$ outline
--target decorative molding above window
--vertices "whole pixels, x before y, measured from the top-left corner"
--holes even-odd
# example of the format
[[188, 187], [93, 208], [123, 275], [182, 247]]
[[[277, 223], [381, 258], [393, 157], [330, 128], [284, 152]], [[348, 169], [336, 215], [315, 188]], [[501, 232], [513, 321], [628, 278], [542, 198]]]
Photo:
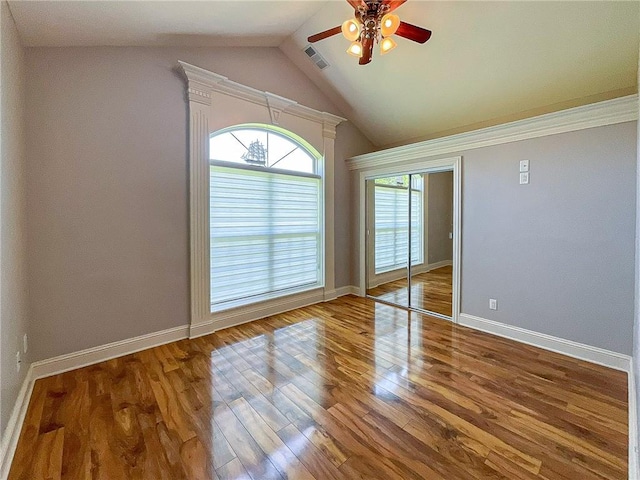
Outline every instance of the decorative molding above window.
[[[180, 61], [179, 62], [189, 82], [190, 88], [192, 83], [205, 86], [212, 92], [218, 92], [239, 98], [254, 103], [265, 106], [272, 112], [277, 112], [276, 119], [279, 117], [280, 113], [285, 112], [305, 119], [323, 123], [332, 131], [335, 139], [335, 127], [346, 119], [326, 112], [322, 112], [300, 104], [295, 101], [272, 93], [259, 90], [230, 80], [226, 77]], [[272, 123], [277, 125], [277, 121]]]

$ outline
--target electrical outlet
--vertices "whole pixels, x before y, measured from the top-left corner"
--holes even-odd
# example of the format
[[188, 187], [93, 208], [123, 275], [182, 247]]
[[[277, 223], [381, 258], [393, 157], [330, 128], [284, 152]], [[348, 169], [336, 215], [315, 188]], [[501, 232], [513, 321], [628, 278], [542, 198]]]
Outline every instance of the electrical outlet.
[[497, 300], [495, 299], [489, 299], [489, 309], [493, 310], [497, 310]]
[[23, 336], [23, 353], [25, 353], [26, 354], [28, 350], [28, 335], [25, 333]]
[[520, 185], [529, 184], [529, 173], [527, 172], [522, 172], [524, 173], [520, 173]]
[[21, 358], [19, 350], [16, 354], [16, 366], [17, 372], [20, 372], [21, 364]]

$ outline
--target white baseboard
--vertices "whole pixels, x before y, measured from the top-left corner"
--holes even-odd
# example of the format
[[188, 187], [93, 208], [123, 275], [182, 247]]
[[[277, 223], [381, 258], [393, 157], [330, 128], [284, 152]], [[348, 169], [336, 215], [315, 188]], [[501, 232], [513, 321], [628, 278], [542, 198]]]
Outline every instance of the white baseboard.
[[324, 302], [333, 300], [339, 297], [337, 289], [333, 289], [331, 290], [325, 290], [324, 292], [324, 296], [323, 300]]
[[23, 382], [0, 443], [0, 479], [5, 480], [8, 476], [10, 468], [27, 411], [35, 380], [32, 366], [30, 366]]
[[193, 324], [189, 326], [188, 338], [192, 339], [196, 338], [213, 333], [216, 330], [214, 324], [214, 320], [209, 320], [209, 321], [197, 324]]
[[164, 344], [186, 338], [188, 334], [188, 326], [181, 326], [107, 344], [60, 356], [32, 363], [34, 379], [42, 378], [83, 367]]
[[629, 372], [631, 365], [631, 357], [623, 354], [540, 333], [467, 314], [461, 313], [458, 324], [475, 329], [558, 353], [622, 371]]
[[452, 266], [454, 261], [450, 260], [443, 260], [443, 261], [432, 263], [434, 264], [428, 264], [425, 270], [423, 271], [427, 272], [430, 271], [447, 266]]
[[375, 288], [381, 285], [391, 282], [406, 278], [407, 274], [406, 268], [402, 268], [378, 274], [372, 276], [368, 288]]
[[[406, 278], [407, 274], [406, 268], [375, 275], [371, 283], [368, 288], [375, 288], [381, 285], [394, 281]], [[415, 275], [429, 272], [433, 270], [447, 266], [452, 266], [453, 264], [452, 260], [445, 260], [443, 261], [437, 262], [430, 264], [423, 264], [412, 267], [412, 275]]]
[[336, 290], [336, 298], [347, 295], [359, 295], [359, 288], [355, 286], [351, 285], [348, 286], [340, 287]]
[[217, 331], [257, 320], [321, 302], [330, 301], [347, 294], [358, 294], [359, 288], [352, 286], [346, 286], [331, 290], [324, 290], [320, 289], [271, 300], [264, 301], [252, 306], [244, 306], [213, 314], [210, 321], [191, 326], [189, 330], [189, 338], [195, 338], [213, 333]]
[[638, 427], [636, 387], [635, 368], [634, 370], [633, 359], [628, 374], [628, 429], [629, 433], [628, 454], [628, 480], [636, 480], [640, 479], [640, 467], [638, 463]]

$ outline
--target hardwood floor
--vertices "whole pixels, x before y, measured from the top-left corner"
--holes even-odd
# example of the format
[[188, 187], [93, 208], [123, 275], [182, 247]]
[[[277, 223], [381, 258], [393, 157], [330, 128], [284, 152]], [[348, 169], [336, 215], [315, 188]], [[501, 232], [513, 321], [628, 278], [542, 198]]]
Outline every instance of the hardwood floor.
[[[411, 306], [448, 316], [452, 316], [452, 266], [446, 266], [412, 276], [411, 291]], [[386, 283], [371, 289], [367, 290], [367, 294], [388, 302], [404, 306], [408, 306], [407, 280], [404, 278], [399, 280]]]
[[34, 389], [9, 479], [310, 479], [419, 479], [423, 480], [536, 479], [582, 480], [625, 479], [627, 470], [627, 380], [625, 374], [369, 300], [348, 296], [191, 340], [185, 340], [37, 381]]

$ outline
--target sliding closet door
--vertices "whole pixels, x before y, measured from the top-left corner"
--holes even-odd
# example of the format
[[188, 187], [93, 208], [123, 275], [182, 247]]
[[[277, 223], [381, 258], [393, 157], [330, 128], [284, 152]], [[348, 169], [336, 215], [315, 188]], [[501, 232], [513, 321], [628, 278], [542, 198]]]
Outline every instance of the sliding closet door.
[[409, 174], [366, 180], [367, 240], [367, 295], [387, 302], [405, 307], [409, 307], [408, 270], [410, 226], [409, 214]]
[[461, 157], [446, 159], [426, 160], [409, 165], [408, 173], [400, 171], [392, 173], [387, 168], [360, 173], [361, 192], [359, 210], [364, 221], [359, 238], [365, 248], [360, 250], [360, 286], [367, 296], [384, 302], [457, 322], [460, 310], [460, 222], [461, 218], [460, 201], [460, 173]]
[[410, 284], [410, 307], [450, 317], [452, 316], [452, 274], [453, 252], [453, 171], [440, 172], [412, 175], [411, 212], [412, 236]]

